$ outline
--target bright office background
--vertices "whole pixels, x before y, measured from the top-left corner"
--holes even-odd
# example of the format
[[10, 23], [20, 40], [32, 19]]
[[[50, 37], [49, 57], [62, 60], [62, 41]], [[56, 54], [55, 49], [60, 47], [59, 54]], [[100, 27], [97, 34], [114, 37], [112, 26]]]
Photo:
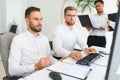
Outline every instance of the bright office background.
[[[0, 16], [0, 33], [8, 32], [10, 25], [14, 21], [18, 26], [19, 30], [17, 31], [19, 33], [22, 32], [26, 30], [26, 24], [24, 19], [24, 12], [25, 12], [25, 10], [28, 6], [35, 6], [40, 8], [43, 16], [43, 30], [42, 31], [48, 37], [49, 40], [52, 40], [52, 34], [56, 26], [57, 26], [64, 21], [63, 18], [62, 18], [62, 21], [61, 21], [61, 17], [63, 17], [63, 16], [61, 16], [61, 13], [63, 13], [62, 6], [64, 10], [65, 7], [69, 5], [74, 6], [76, 7], [76, 5], [75, 3], [74, 0], [66, 0], [66, 2], [64, 3], [65, 0], [0, 0], [0, 15], [2, 15]], [[105, 4], [104, 10], [106, 13], [113, 13], [117, 11], [116, 0], [109, 0], [109, 1], [108, 0], [104, 0]], [[76, 25], [77, 25], [80, 31], [81, 35], [83, 36], [85, 42], [87, 41], [87, 37], [88, 37], [88, 31], [85, 28], [81, 27], [80, 21], [78, 20], [78, 18], [77, 19]], [[81, 12], [78, 12], [78, 15], [82, 15], [82, 14], [88, 14], [90, 15], [96, 12], [96, 10], [93, 8], [91, 13], [89, 12], [89, 10], [86, 9], [84, 13]], [[110, 41], [112, 36], [109, 36], [107, 38], [110, 38], [108, 39], [109, 40], [107, 46], [109, 46], [108, 44], [110, 44]], [[111, 35], [111, 34], [108, 34], [108, 35]], [[63, 3], [64, 3], [64, 6]], [[62, 12], [61, 12], [62, 11]]]
[[[55, 27], [59, 25], [61, 22], [61, 11], [63, 3], [66, 0], [0, 0], [0, 33], [8, 32], [9, 27], [11, 22], [15, 21], [15, 22], [18, 26], [19, 30], [18, 33], [21, 32], [25, 31], [26, 29], [26, 24], [24, 19], [24, 15], [25, 9], [29, 6], [35, 6], [40, 8], [43, 16], [43, 30], [42, 32], [47, 36], [49, 40], [52, 40], [52, 32], [54, 31]], [[113, 13], [117, 11], [116, 2], [116, 0], [104, 0], [105, 4], [104, 11], [108, 13]], [[77, 25], [79, 29], [81, 34], [83, 37], [85, 42], [86, 42], [88, 34], [87, 30], [81, 26], [81, 25], [78, 19], [77, 20], [76, 25]], [[107, 47], [110, 47], [110, 45], [112, 38], [112, 32], [108, 32], [110, 33], [107, 33], [107, 38], [108, 44], [107, 42]], [[74, 0], [67, 0], [64, 5], [63, 8], [69, 5], [74, 6], [75, 6]], [[87, 14], [91, 15], [92, 14], [96, 12], [94, 8], [93, 9], [91, 13], [87, 10], [83, 13], [79, 12], [78, 15]], [[0, 63], [0, 70], [1, 68], [3, 72], [3, 69]]]

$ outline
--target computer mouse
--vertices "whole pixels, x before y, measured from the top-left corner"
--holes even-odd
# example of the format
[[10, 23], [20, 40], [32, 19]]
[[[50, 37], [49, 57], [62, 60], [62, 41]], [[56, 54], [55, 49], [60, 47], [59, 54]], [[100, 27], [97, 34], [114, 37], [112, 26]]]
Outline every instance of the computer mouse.
[[53, 80], [62, 80], [62, 79], [61, 75], [57, 72], [52, 71], [49, 73], [49, 77]]

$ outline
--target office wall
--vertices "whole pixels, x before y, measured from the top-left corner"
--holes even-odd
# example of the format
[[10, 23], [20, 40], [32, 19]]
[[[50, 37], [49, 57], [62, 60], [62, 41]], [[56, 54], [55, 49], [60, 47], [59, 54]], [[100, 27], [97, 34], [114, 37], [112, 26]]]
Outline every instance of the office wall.
[[18, 28], [17, 34], [18, 33], [22, 32], [22, 29], [23, 25], [22, 27], [23, 23], [23, 17], [24, 19], [23, 14], [24, 16], [23, 11], [25, 4], [24, 4], [26, 0], [7, 0], [6, 3], [7, 4], [6, 7], [7, 7], [6, 12], [6, 27], [5, 32], [8, 32], [11, 25], [11, 24], [15, 24], [14, 23], [18, 25], [17, 29]]
[[3, 33], [5, 29], [6, 23], [6, 0], [0, 0], [0, 33]]
[[49, 40], [53, 39], [50, 37], [52, 37], [52, 33], [54, 29], [57, 25], [61, 23], [61, 10], [62, 2], [64, 1], [60, 0], [51, 0], [53, 1], [49, 0], [27, 0], [27, 7], [30, 6], [35, 6], [40, 8], [42, 13], [43, 19], [43, 30], [42, 31], [49, 39]]
[[[62, 18], [61, 13], [62, 5], [63, 7], [63, 10], [66, 6], [71, 5], [76, 7], [76, 5], [73, 0], [66, 0], [66, 2], [64, 3], [64, 2], [65, 0], [51, 0], [53, 1], [47, 0], [27, 0], [26, 7], [31, 6], [31, 5], [34, 6], [40, 7], [43, 15], [43, 33], [50, 39], [48, 40], [52, 40], [52, 32], [54, 31], [55, 27], [61, 23], [61, 16]], [[104, 8], [105, 12], [110, 13], [115, 12], [117, 11], [116, 2], [115, 0], [109, 0], [109, 3], [108, 0], [104, 0], [105, 4], [105, 7]], [[85, 42], [86, 42], [88, 34], [88, 33], [85, 28], [81, 27], [81, 25], [78, 19], [77, 18], [77, 22], [76, 23], [80, 31], [80, 32], [83, 36]], [[96, 12], [95, 8], [94, 10], [93, 8], [91, 13], [87, 10], [86, 9], [84, 13], [78, 12], [78, 15], [85, 14], [90, 14], [90, 15]], [[63, 2], [64, 4], [64, 6], [63, 6]], [[62, 21], [64, 21], [63, 18]]]
[[108, 13], [112, 13], [117, 11], [118, 8], [116, 4], [117, 2], [117, 0], [104, 0], [104, 11]]
[[[48, 40], [52, 40], [52, 34], [55, 28], [64, 21], [63, 16], [63, 14], [61, 17], [61, 13], [63, 13], [63, 10], [65, 7], [69, 5], [77, 7], [76, 6], [76, 5], [74, 1], [70, 0], [66, 1], [64, 5], [63, 5], [64, 1], [65, 0], [51, 0], [53, 1], [47, 0], [40, 0], [42, 1], [38, 0], [27, 0], [27, 6], [36, 6], [40, 8], [41, 8], [41, 10], [43, 17], [43, 28], [42, 32], [50, 39]], [[85, 28], [82, 28], [78, 19], [77, 18], [77, 23], [76, 23], [79, 27], [77, 28], [79, 28], [82, 35], [85, 35], [85, 36], [82, 37], [85, 37], [86, 40], [86, 36], [87, 34], [88, 36], [88, 33]], [[82, 33], [87, 33], [85, 34]], [[61, 8], [63, 7], [63, 9]]]
[[[47, 36], [49, 40], [52, 40], [52, 32], [54, 31], [55, 27], [61, 23], [61, 9], [63, 4], [65, 0], [51, 0], [53, 1], [47, 0], [1, 0], [2, 4], [1, 2], [0, 4], [4, 5], [4, 8], [1, 10], [4, 10], [4, 16], [1, 17], [3, 17], [0, 21], [1, 22], [5, 24], [2, 26], [6, 26], [4, 28], [0, 29], [1, 32], [7, 31], [9, 27], [9, 25], [14, 19], [18, 25], [20, 29], [20, 33], [21, 32], [26, 30], [26, 26], [24, 18], [24, 14], [25, 10], [28, 6], [36, 6], [41, 8], [41, 10], [43, 17], [43, 30], [42, 32]], [[109, 0], [109, 3], [108, 0], [104, 0], [105, 2], [105, 9], [104, 7], [105, 12], [110, 13], [115, 12], [117, 11], [116, 2], [115, 0]], [[85, 28], [82, 28], [78, 19], [77, 20], [76, 24], [77, 24], [80, 31], [83, 36], [85, 43], [88, 35], [88, 33]], [[63, 8], [69, 5], [75, 6], [76, 8], [76, 6], [73, 0], [66, 0], [65, 4], [64, 4]], [[83, 14], [90, 14], [88, 10], [86, 10], [85, 13], [78, 12], [78, 15]], [[95, 9], [93, 9], [91, 14], [92, 14], [96, 12]], [[5, 19], [4, 22], [1, 21], [3, 21], [2, 19]], [[64, 21], [63, 19], [62, 21]], [[1, 24], [0, 25], [1, 27]]]

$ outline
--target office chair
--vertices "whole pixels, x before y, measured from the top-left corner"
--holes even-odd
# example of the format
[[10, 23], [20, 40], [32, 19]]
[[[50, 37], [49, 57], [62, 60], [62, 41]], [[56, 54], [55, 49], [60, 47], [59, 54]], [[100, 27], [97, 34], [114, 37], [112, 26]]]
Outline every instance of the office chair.
[[[49, 41], [49, 44], [52, 51], [53, 49], [53, 42], [51, 41]], [[57, 57], [53, 55], [54, 58], [59, 60], [63, 57]], [[53, 53], [54, 55], [54, 52]]]
[[8, 32], [10, 33], [5, 33], [1, 35], [0, 36], [0, 49], [1, 57], [5, 71], [6, 75], [7, 76], [3, 77], [3, 80], [16, 80], [20, 77], [14, 76], [10, 76], [9, 72], [8, 71], [8, 60], [10, 47], [12, 39], [15, 35], [14, 33]]
[[53, 50], [53, 45], [52, 41], [49, 41], [50, 49]]

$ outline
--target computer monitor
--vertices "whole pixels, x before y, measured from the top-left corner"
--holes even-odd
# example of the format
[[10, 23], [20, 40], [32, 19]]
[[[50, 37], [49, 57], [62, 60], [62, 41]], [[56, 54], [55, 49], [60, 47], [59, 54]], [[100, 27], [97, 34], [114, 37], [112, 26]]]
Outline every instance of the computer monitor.
[[120, 66], [120, 7], [119, 5], [118, 14], [116, 18], [116, 23], [113, 35], [113, 39], [111, 49], [109, 58], [108, 63], [107, 69], [105, 77], [105, 80], [120, 80], [120, 74], [117, 74], [117, 72]]

